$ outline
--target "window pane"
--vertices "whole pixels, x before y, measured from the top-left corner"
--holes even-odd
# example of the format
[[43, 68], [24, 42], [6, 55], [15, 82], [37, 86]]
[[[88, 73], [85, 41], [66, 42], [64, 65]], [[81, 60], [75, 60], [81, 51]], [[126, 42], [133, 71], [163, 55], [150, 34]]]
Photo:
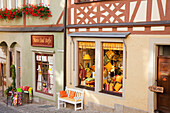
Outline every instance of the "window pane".
[[21, 8], [22, 6], [22, 0], [16, 0], [16, 8]]
[[80, 86], [93, 87], [95, 86], [95, 42], [78, 42], [79, 49], [78, 53], [79, 69], [79, 76], [78, 74], [79, 78], [78, 76], [79, 80], [79, 84]]
[[12, 8], [11, 5], [11, 0], [7, 0], [7, 9], [11, 9]]
[[4, 8], [3, 7], [3, 0], [0, 0], [0, 9]]
[[104, 43], [102, 44], [103, 48], [103, 90], [106, 91], [113, 92], [122, 93], [122, 87], [123, 85], [122, 86], [123, 81], [122, 83], [123, 77], [123, 43]]
[[51, 63], [49, 66], [49, 62], [54, 62], [52, 61], [50, 61], [48, 57], [50, 57], [51, 59], [52, 55], [44, 54], [36, 54], [36, 64], [37, 70], [36, 68], [37, 72], [36, 78], [37, 80], [36, 79], [37, 83], [37, 90], [43, 92], [48, 93], [52, 93], [53, 83], [53, 63]]

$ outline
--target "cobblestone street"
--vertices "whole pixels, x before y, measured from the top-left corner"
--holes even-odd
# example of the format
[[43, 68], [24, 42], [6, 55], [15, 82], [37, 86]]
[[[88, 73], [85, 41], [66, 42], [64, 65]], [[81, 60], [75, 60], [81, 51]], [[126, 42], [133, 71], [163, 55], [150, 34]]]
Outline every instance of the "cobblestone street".
[[89, 110], [80, 110], [75, 112], [73, 109], [69, 108], [59, 109], [58, 111], [57, 106], [44, 104], [33, 103], [29, 104], [24, 104], [20, 106], [16, 106], [6, 105], [6, 98], [4, 97], [2, 97], [2, 91], [0, 91], [0, 113], [103, 113], [105, 112], [101, 112], [92, 110], [87, 109]]

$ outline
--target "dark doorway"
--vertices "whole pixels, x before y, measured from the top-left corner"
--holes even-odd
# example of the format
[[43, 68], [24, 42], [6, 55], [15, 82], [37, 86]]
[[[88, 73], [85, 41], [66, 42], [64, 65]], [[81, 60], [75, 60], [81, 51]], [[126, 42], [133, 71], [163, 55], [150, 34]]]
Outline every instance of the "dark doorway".
[[159, 46], [159, 50], [158, 63], [158, 86], [164, 87], [164, 93], [157, 93], [157, 107], [160, 112], [161, 113], [170, 113], [170, 46]]

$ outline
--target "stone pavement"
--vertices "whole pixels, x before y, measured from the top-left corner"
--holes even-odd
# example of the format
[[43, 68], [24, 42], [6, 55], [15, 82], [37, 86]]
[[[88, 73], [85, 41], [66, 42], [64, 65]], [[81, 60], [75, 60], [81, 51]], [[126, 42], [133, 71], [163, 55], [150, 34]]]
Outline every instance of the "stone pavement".
[[2, 97], [2, 91], [0, 91], [0, 113], [104, 113], [106, 112], [101, 112], [88, 109], [84, 110], [80, 110], [75, 112], [74, 109], [68, 108], [63, 108], [58, 110], [56, 106], [52, 105], [43, 104], [35, 103], [28, 104], [24, 104], [20, 106], [16, 106], [6, 105], [6, 98], [4, 97]]

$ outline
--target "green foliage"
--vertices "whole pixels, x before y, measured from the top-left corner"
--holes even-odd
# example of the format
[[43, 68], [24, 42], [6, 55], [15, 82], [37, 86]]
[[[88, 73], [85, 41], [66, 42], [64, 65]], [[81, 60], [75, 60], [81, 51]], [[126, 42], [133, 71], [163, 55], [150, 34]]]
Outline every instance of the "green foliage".
[[6, 96], [8, 92], [11, 91], [12, 91], [12, 86], [9, 86], [4, 92], [4, 93]]
[[11, 70], [13, 83], [12, 81], [11, 85], [14, 90], [16, 87], [16, 81], [15, 83], [16, 76], [15, 65], [11, 65]]
[[22, 8], [18, 8], [10, 9], [10, 10], [6, 8], [4, 9], [0, 9], [0, 19], [4, 19], [13, 20], [15, 18], [21, 18], [22, 16], [22, 14], [31, 15], [37, 17], [44, 18], [45, 20], [49, 17], [52, 17], [50, 9], [46, 6], [42, 5], [43, 4], [36, 5], [26, 4], [28, 5], [24, 5]]

